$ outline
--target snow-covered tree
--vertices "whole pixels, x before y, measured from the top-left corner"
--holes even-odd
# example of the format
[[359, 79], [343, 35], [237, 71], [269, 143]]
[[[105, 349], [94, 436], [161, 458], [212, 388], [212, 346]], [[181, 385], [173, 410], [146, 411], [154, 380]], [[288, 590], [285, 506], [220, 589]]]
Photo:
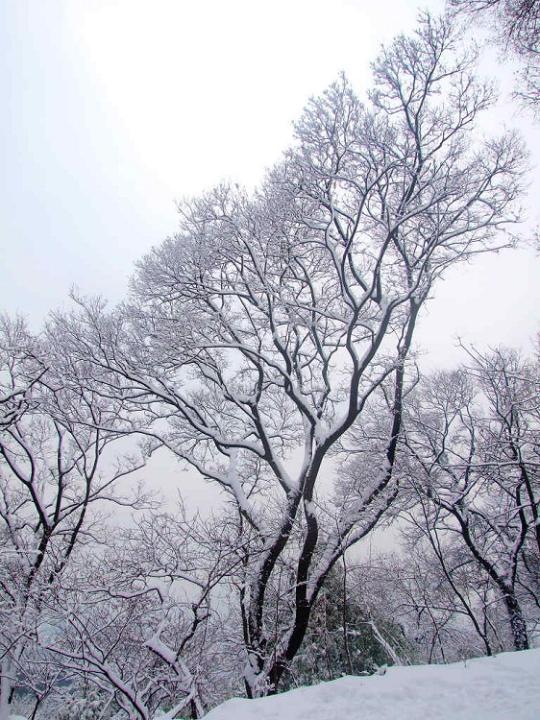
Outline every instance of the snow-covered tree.
[[517, 74], [517, 84], [515, 96], [522, 101], [538, 114], [540, 107], [540, 3], [536, 0], [449, 0], [450, 7], [460, 15], [465, 15], [469, 21], [479, 22], [489, 26], [492, 37], [505, 55], [512, 54], [520, 60], [521, 68]]
[[[474, 565], [477, 573], [489, 580], [491, 597], [486, 601], [502, 603], [506, 611], [514, 649], [526, 649], [529, 643], [525, 606], [531, 606], [531, 623], [538, 620], [540, 545], [539, 517], [540, 495], [538, 446], [540, 439], [540, 377], [537, 363], [523, 361], [514, 351], [499, 350], [483, 355], [471, 349], [469, 353], [470, 364], [456, 371], [437, 374], [425, 382], [410, 402], [407, 414], [405, 441], [410, 455], [404, 462], [404, 470], [411, 488], [418, 497], [416, 522], [437, 557], [449, 583], [459, 583], [458, 576], [466, 565]], [[464, 610], [468, 604], [460, 597]]]
[[[115, 400], [127, 431], [146, 434], [149, 452], [162, 446], [221, 488], [230, 513], [229, 534], [244, 565], [235, 578], [240, 604], [245, 657], [244, 680], [249, 697], [277, 690], [282, 674], [300, 648], [321, 587], [339, 557], [374, 527], [396, 495], [392, 479], [401, 426], [407, 362], [418, 316], [437, 279], [455, 263], [508, 242], [495, 231], [516, 219], [513, 205], [519, 191], [523, 152], [513, 134], [481, 141], [472, 133], [477, 114], [491, 106], [492, 92], [474, 80], [474, 57], [461, 51], [448, 23], [425, 16], [413, 36], [400, 36], [374, 63], [374, 87], [363, 105], [343, 77], [309, 104], [296, 126], [296, 142], [251, 196], [234, 186], [222, 186], [180, 206], [180, 230], [138, 264], [130, 301], [109, 313], [100, 301], [80, 302], [80, 312], [57, 317], [55, 335], [76, 366], [86, 388]], [[374, 472], [363, 473], [353, 496], [343, 493], [340, 476], [334, 472], [338, 442], [366, 413], [377, 395], [387, 410], [378, 444], [383, 459]]]
[[[4, 421], [0, 430], [0, 627], [0, 654], [1, 670], [0, 719], [6, 720], [19, 678], [27, 689], [49, 687], [51, 673], [38, 648], [34, 646], [39, 627], [47, 622], [44, 610], [60, 576], [80, 546], [94, 537], [99, 526], [99, 511], [105, 502], [132, 505], [137, 497], [126, 498], [114, 488], [119, 480], [140, 466], [136, 459], [119, 455], [105, 464], [105, 451], [120, 437], [114, 431], [115, 411], [104, 399], [66, 383], [55, 357], [63, 351], [49, 347], [40, 339], [32, 338], [22, 323], [5, 319], [0, 326], [0, 394]], [[38, 689], [35, 701], [42, 699]], [[107, 425], [108, 431], [100, 429], [101, 424]]]
[[48, 624], [39, 632], [38, 643], [69, 678], [75, 678], [78, 686], [90, 685], [98, 690], [96, 699], [103, 714], [107, 708], [119, 718], [135, 718], [139, 720], [172, 719], [178, 716], [200, 717], [211, 707], [231, 694], [238, 672], [233, 677], [222, 660], [226, 641], [220, 612], [214, 608], [213, 591], [237, 560], [209, 541], [211, 523], [186, 518], [183, 509], [175, 517], [154, 510], [133, 527], [128, 527], [118, 536], [113, 532], [102, 538], [103, 548], [86, 552], [79, 562], [70, 565], [48, 608]]

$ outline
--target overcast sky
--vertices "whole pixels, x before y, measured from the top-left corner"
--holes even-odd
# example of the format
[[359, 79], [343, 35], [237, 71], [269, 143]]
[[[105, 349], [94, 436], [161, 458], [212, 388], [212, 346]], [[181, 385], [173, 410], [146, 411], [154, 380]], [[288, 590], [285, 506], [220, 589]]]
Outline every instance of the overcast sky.
[[[25, 314], [37, 329], [48, 310], [64, 302], [73, 284], [86, 294], [100, 293], [117, 302], [125, 292], [133, 261], [176, 229], [175, 201], [225, 179], [253, 185], [291, 140], [291, 125], [310, 95], [319, 93], [344, 69], [361, 94], [369, 85], [369, 65], [381, 43], [413, 27], [419, 4], [414, 0], [294, 0], [266, 2], [231, 0], [0, 0], [1, 182], [0, 203], [0, 310]], [[437, 289], [437, 295], [420, 327], [420, 341], [431, 364], [448, 364], [457, 356], [454, 348], [457, 335], [481, 345], [503, 343], [526, 346], [540, 328], [537, 309], [540, 305], [540, 261], [531, 250], [482, 259], [456, 271]], [[532, 164], [538, 164], [540, 154], [533, 141], [540, 131], [507, 104], [489, 119], [495, 129], [514, 122], [522, 127], [533, 150]], [[494, 53], [487, 65], [509, 85], [510, 74], [496, 65]], [[531, 197], [539, 197], [539, 171], [531, 178]], [[444, 3], [432, 0], [421, 5], [438, 11]], [[538, 219], [538, 211], [529, 209], [529, 229]]]

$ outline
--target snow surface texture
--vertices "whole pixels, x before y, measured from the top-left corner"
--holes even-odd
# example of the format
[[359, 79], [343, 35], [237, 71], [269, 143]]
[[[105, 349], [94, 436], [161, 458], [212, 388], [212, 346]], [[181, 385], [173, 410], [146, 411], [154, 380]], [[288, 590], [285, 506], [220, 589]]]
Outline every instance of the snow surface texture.
[[387, 673], [366, 677], [347, 677], [312, 687], [304, 687], [272, 697], [254, 700], [233, 699], [216, 708], [205, 716], [205, 720], [437, 720], [540, 720], [540, 649], [526, 651], [502, 654], [491, 658], [479, 658], [456, 664], [388, 668]]

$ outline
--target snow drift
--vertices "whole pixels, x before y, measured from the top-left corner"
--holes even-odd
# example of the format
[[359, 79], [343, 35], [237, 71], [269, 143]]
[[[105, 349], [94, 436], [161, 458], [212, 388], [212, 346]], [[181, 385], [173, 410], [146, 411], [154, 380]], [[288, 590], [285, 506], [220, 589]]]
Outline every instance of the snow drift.
[[315, 686], [296, 689], [276, 696], [254, 700], [234, 699], [226, 702], [209, 713], [204, 720], [363, 720], [525, 720], [538, 720], [540, 716], [540, 649], [507, 653], [490, 658], [479, 658], [453, 664], [388, 668], [384, 674], [367, 677], [347, 677]]

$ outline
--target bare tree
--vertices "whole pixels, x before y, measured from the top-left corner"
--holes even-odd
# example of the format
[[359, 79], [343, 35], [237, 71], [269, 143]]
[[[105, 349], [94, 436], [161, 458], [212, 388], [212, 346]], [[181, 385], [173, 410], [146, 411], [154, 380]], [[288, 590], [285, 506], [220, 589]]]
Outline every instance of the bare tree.
[[383, 629], [390, 628], [392, 632], [380, 633], [394, 655], [396, 664], [453, 662], [475, 656], [497, 652], [505, 648], [498, 631], [501, 625], [500, 602], [493, 602], [493, 588], [485, 577], [479, 575], [477, 566], [465, 554], [460, 546], [444, 544], [444, 569], [423, 535], [411, 532], [401, 552], [396, 552], [391, 556], [378, 555], [354, 569], [352, 580], [366, 606]]
[[405, 534], [409, 537], [405, 547], [406, 557], [414, 557], [414, 572], [408, 585], [412, 603], [418, 614], [417, 625], [422, 615], [431, 627], [431, 638], [429, 652], [423, 656], [431, 663], [434, 658], [449, 661], [484, 654], [489, 656], [506, 648], [501, 638], [505, 633], [499, 630], [506, 623], [500, 612], [500, 598], [494, 590], [491, 582], [479, 569], [476, 563], [456, 537], [447, 531], [447, 524], [440, 519], [444, 512], [439, 506], [434, 508], [427, 498], [419, 497], [416, 512], [407, 513], [410, 524]]
[[507, 53], [514, 54], [522, 61], [522, 69], [518, 74], [518, 88], [514, 94], [537, 113], [540, 105], [540, 2], [536, 0], [449, 0], [450, 7], [460, 14], [464, 14], [470, 19], [484, 21], [489, 25], [496, 43]]
[[[411, 454], [407, 472], [411, 486], [421, 497], [421, 517], [418, 521], [423, 527], [441, 561], [441, 566], [449, 573], [448, 563], [442, 561], [441, 538], [448, 553], [448, 538], [459, 542], [481, 574], [485, 574], [506, 610], [514, 648], [519, 650], [529, 647], [527, 622], [522, 603], [531, 599], [538, 610], [538, 566], [540, 550], [538, 527], [539, 489], [538, 434], [540, 430], [538, 397], [539, 375], [534, 365], [520, 360], [516, 353], [500, 350], [488, 355], [469, 350], [471, 365], [458, 371], [438, 374], [428, 382], [411, 403], [407, 418], [406, 444]], [[450, 571], [446, 581], [451, 582], [454, 573]]]
[[[165, 447], [222, 489], [231, 514], [231, 534], [244, 556], [243, 576], [238, 578], [246, 661], [244, 675], [247, 695], [255, 696], [276, 690], [283, 672], [301, 645], [313, 607], [324, 580], [345, 549], [367, 535], [396, 496], [392, 480], [402, 419], [406, 366], [419, 313], [438, 277], [453, 264], [508, 242], [494, 237], [497, 229], [515, 220], [514, 201], [518, 197], [523, 152], [515, 137], [508, 135], [482, 142], [471, 133], [477, 114], [491, 105], [491, 91], [475, 82], [472, 56], [458, 52], [448, 23], [425, 16], [413, 37], [400, 36], [374, 64], [375, 84], [367, 106], [361, 104], [344, 78], [309, 103], [296, 128], [296, 142], [251, 198], [237, 188], [224, 186], [180, 206], [181, 230], [139, 262], [131, 302], [108, 313], [101, 301], [80, 302], [80, 312], [58, 317], [54, 332], [74, 363], [83, 365], [86, 386], [108, 397], [114, 397], [123, 413], [125, 432], [146, 433], [150, 448]], [[332, 454], [340, 440], [363, 415], [378, 394], [386, 409], [379, 467], [357, 486], [355, 499], [344, 501], [339, 475], [332, 491]], [[286, 597], [276, 615], [274, 597]]]
[[135, 458], [120, 455], [114, 460], [103, 457], [111, 443], [120, 438], [116, 432], [99, 430], [100, 424], [115, 427], [115, 411], [104, 399], [67, 385], [55, 363], [54, 352], [38, 339], [32, 338], [20, 321], [6, 321], [0, 326], [1, 347], [8, 350], [1, 355], [0, 381], [6, 421], [0, 431], [0, 535], [2, 542], [0, 553], [0, 654], [2, 683], [0, 719], [7, 718], [17, 676], [27, 674], [23, 666], [26, 658], [34, 656], [29, 647], [34, 642], [46, 599], [79, 545], [93, 537], [99, 513], [91, 511], [105, 501], [132, 505], [137, 498], [127, 498], [114, 490], [119, 480], [142, 465]]

